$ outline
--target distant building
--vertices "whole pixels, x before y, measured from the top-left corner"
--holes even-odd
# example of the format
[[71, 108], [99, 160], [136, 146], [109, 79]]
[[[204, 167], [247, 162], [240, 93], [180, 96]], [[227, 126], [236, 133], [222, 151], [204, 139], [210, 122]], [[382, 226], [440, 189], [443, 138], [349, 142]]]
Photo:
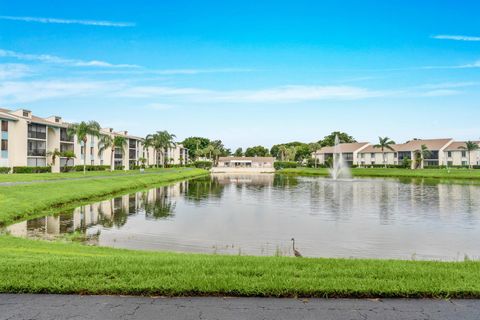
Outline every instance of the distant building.
[[[467, 144], [464, 142], [457, 142], [450, 138], [443, 139], [414, 139], [402, 144], [394, 144], [389, 146], [394, 150], [385, 148], [383, 154], [381, 148], [375, 148], [374, 145], [367, 143], [347, 143], [338, 145], [338, 151], [349, 165], [365, 166], [380, 165], [402, 165], [405, 159], [412, 159], [412, 169], [415, 165], [414, 161], [416, 152], [424, 146], [429, 150], [429, 156], [423, 160], [421, 166], [425, 167], [434, 166], [467, 166], [469, 157], [467, 150], [461, 149]], [[320, 164], [326, 164], [328, 157], [333, 157], [334, 147], [326, 147], [319, 150], [313, 154]], [[480, 165], [480, 150], [470, 152], [470, 160], [472, 165]]]
[[217, 166], [213, 168], [212, 172], [253, 172], [257, 173], [262, 172], [274, 172], [274, 157], [220, 157], [218, 161]]
[[[111, 166], [111, 156], [112, 150], [108, 148], [99, 154], [99, 137], [88, 136], [86, 144], [79, 142], [76, 136], [72, 137], [67, 135], [67, 130], [70, 124], [66, 122], [60, 116], [53, 116], [46, 118], [35, 116], [31, 111], [24, 109], [13, 111], [6, 109], [0, 108], [1, 140], [0, 167], [16, 167], [25, 166], [40, 167], [51, 166], [53, 172], [59, 172], [63, 166], [84, 165], [84, 159], [87, 165], [100, 165]], [[143, 148], [143, 138], [130, 135], [127, 131], [116, 132], [111, 128], [101, 128], [100, 135], [121, 136], [126, 137], [127, 145], [124, 149], [118, 148], [114, 151], [113, 161], [115, 166], [128, 169], [141, 164], [141, 159], [146, 158], [149, 165], [168, 163], [169, 164], [184, 164], [188, 162], [188, 150], [180, 144], [163, 152], [157, 152], [152, 148]], [[60, 151], [72, 151], [76, 156], [73, 160], [61, 157], [53, 163], [52, 157], [48, 154], [56, 149]]]

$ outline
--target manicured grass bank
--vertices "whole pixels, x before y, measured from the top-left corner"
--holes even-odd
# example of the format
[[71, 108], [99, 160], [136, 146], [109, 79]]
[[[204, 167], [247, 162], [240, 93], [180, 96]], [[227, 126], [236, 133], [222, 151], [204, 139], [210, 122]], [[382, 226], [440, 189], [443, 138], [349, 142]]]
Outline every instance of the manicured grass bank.
[[[355, 168], [351, 170], [354, 177], [400, 177], [423, 178], [450, 179], [463, 179], [480, 180], [480, 170], [456, 169], [446, 170], [448, 169], [426, 169], [420, 170], [381, 168]], [[314, 169], [316, 168], [292, 168], [290, 169], [284, 169], [277, 172], [279, 174], [306, 176], [328, 176], [329, 173], [328, 169], [322, 168]]]
[[[437, 262], [336, 259], [302, 259], [283, 257], [252, 257], [204, 255], [132, 251], [86, 246], [74, 243], [35, 241], [3, 235], [0, 239], [0, 292], [7, 293], [117, 294], [128, 295], [165, 295], [170, 296], [203, 295], [298, 297], [428, 297], [443, 298], [480, 297], [480, 262], [445, 263]], [[14, 219], [56, 211], [60, 205], [67, 206], [76, 205], [81, 201], [152, 186], [206, 174], [204, 170], [194, 169], [161, 170], [156, 174], [95, 178], [73, 181], [61, 181], [4, 187], [0, 187], [0, 224], [10, 224]]]
[[41, 183], [34, 183], [26, 185], [6, 186], [0, 186], [0, 226], [8, 224], [17, 220], [41, 214], [43, 215], [53, 211], [59, 207], [70, 206], [85, 200], [91, 200], [122, 192], [127, 192], [134, 189], [145, 188], [159, 184], [186, 179], [208, 174], [206, 170], [186, 168], [188, 169], [170, 169], [158, 170], [153, 173], [135, 175], [129, 174], [107, 177], [92, 177], [80, 180], [61, 180], [53, 182]]
[[463, 297], [480, 297], [480, 263], [473, 262], [453, 263], [401, 261], [321, 259], [301, 259], [281, 257], [246, 257], [144, 252], [82, 246], [78, 244], [56, 243], [18, 239], [4, 235], [0, 240], [0, 292], [20, 293], [107, 294], [136, 295], [165, 295], [170, 296], [203, 295], [300, 297], [422, 297], [444, 298]]
[[[115, 171], [87, 171], [85, 175], [83, 172], [54, 173], [44, 173], [22, 174], [0, 174], [0, 183], [9, 182], [26, 182], [52, 180], [72, 179], [87, 178], [103, 176], [134, 175], [140, 174], [140, 170], [131, 170], [127, 171], [121, 170], [117, 170]], [[146, 169], [144, 172], [148, 174], [166, 171], [170, 169], [164, 169], [159, 168], [155, 169]]]

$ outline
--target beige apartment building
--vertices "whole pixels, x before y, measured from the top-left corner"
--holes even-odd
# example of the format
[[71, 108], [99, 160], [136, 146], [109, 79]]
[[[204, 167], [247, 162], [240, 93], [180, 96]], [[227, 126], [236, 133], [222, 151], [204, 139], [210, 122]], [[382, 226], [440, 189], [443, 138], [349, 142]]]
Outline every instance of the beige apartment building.
[[[426, 146], [429, 151], [429, 157], [424, 159], [421, 165], [422, 167], [435, 166], [467, 166], [469, 159], [468, 151], [461, 148], [466, 146], [466, 142], [457, 142], [450, 138], [443, 139], [414, 139], [402, 144], [395, 144], [391, 145], [392, 150], [386, 148], [382, 154], [381, 148], [375, 148], [373, 144], [365, 143], [348, 143], [339, 145], [338, 150], [349, 165], [365, 166], [380, 165], [401, 165], [406, 158], [414, 161], [417, 150], [421, 150], [422, 146]], [[327, 147], [316, 152], [313, 156], [317, 158], [319, 164], [325, 164], [327, 158], [333, 157], [334, 147]], [[470, 160], [472, 165], [480, 165], [480, 150], [470, 152]], [[416, 165], [412, 162], [412, 168]]]
[[[78, 142], [77, 137], [69, 137], [67, 133], [68, 123], [64, 122], [62, 118], [58, 116], [43, 118], [33, 115], [31, 111], [23, 109], [13, 111], [6, 109], [0, 108], [1, 140], [0, 167], [17, 167], [26, 166], [39, 167], [52, 166], [52, 172], [60, 172], [60, 168], [66, 166], [82, 165], [86, 159], [86, 165], [100, 165], [111, 166], [111, 156], [112, 150], [108, 148], [99, 154], [99, 137], [89, 136], [86, 143]], [[116, 132], [111, 128], [101, 128], [101, 134], [115, 136], [124, 136], [127, 140], [127, 145], [123, 150], [119, 149], [115, 150], [113, 160], [116, 167], [122, 166], [126, 170], [136, 165], [140, 165], [140, 158], [146, 158], [149, 165], [156, 164], [157, 154], [152, 148], [144, 149], [143, 138], [131, 135], [126, 131]], [[188, 160], [188, 150], [180, 144], [163, 152], [168, 159], [168, 164], [185, 164]], [[53, 163], [49, 153], [56, 149], [62, 152], [72, 150], [77, 157], [73, 159], [60, 158]], [[164, 159], [159, 155], [159, 161]]]

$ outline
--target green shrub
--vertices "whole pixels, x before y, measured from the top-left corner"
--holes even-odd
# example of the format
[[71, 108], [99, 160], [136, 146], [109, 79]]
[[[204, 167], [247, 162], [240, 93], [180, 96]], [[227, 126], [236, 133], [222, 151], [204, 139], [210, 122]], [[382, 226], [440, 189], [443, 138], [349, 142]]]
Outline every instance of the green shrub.
[[195, 161], [194, 164], [195, 167], [198, 168], [209, 170], [212, 168], [213, 164], [211, 161]]
[[35, 167], [23, 166], [19, 166], [17, 167], [13, 167], [13, 173], [20, 173], [18, 174], [27, 173], [46, 173], [51, 172], [51, 168], [50, 166], [44, 167]]
[[10, 167], [0, 167], [0, 174], [6, 174], [10, 173], [10, 169], [11, 171]]
[[126, 167], [122, 165], [118, 165], [113, 168], [116, 170], [124, 170], [125, 168]]
[[280, 161], [276, 161], [275, 163], [274, 161], [274, 167], [277, 171], [278, 170], [289, 168], [296, 168], [298, 167], [298, 163], [296, 162]]

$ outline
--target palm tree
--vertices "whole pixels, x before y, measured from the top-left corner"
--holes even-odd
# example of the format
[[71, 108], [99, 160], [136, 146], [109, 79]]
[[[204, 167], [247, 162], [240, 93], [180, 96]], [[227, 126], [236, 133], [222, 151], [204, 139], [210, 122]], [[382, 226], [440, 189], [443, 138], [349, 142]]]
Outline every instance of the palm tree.
[[284, 145], [280, 145], [278, 149], [280, 157], [280, 160], [283, 161], [285, 160], [286, 155], [288, 151], [288, 148]]
[[56, 148], [55, 147], [54, 151], [48, 151], [46, 155], [52, 158], [52, 163], [51, 161], [52, 166], [54, 166], [56, 162], [56, 159], [62, 156], [62, 152], [61, 152]]
[[66, 160], [64, 168], [64, 171], [65, 173], [68, 166], [68, 162], [72, 159], [76, 158], [76, 156], [73, 150], [68, 150], [63, 152], [62, 151], [61, 157], [64, 157]]
[[383, 162], [385, 166], [385, 169], [387, 166], [387, 162], [385, 156], [385, 149], [387, 149], [393, 151], [394, 151], [393, 147], [391, 146], [395, 144], [395, 142], [394, 141], [387, 137], [379, 137], [379, 143], [375, 145], [374, 144], [374, 148], [378, 148], [381, 149], [383, 160]]
[[99, 150], [98, 153], [100, 155], [106, 150], [109, 148], [111, 149], [111, 171], [115, 171], [114, 156], [116, 148], [120, 149], [122, 154], [124, 154], [125, 147], [127, 146], [127, 140], [125, 137], [121, 136], [115, 136], [113, 137], [109, 135], [101, 135], [98, 145]]
[[480, 147], [476, 142], [471, 141], [467, 141], [465, 144], [465, 146], [460, 146], [459, 149], [462, 149], [467, 151], [468, 161], [469, 169], [473, 168], [472, 167], [471, 160], [471, 152], [478, 150]]
[[152, 146], [155, 150], [157, 154], [157, 165], [158, 163], [158, 154], [160, 154], [163, 161], [162, 166], [164, 167], [167, 160], [165, 157], [165, 150], [176, 146], [174, 139], [177, 137], [173, 134], [171, 134], [167, 131], [158, 131], [154, 134], [148, 135], [145, 140], [149, 142], [147, 143]]
[[[147, 135], [147, 136], [144, 140], [143, 145], [144, 149], [148, 150], [147, 151], [147, 155], [148, 155], [149, 151], [149, 150], [151, 147], [154, 151], [154, 158], [157, 159], [156, 155], [155, 157], [155, 152], [153, 135]], [[147, 165], [147, 166], [151, 165], [149, 163], [149, 158], [151, 157], [147, 156]], [[156, 162], [155, 164], [157, 164]]]
[[431, 152], [425, 144], [423, 144], [420, 149], [415, 150], [415, 166], [418, 170], [419, 167], [423, 167], [423, 163], [425, 159], [430, 157], [432, 153]]
[[98, 122], [92, 121], [87, 122], [81, 121], [83, 122], [73, 124], [68, 127], [67, 132], [67, 136], [71, 137], [76, 135], [79, 143], [83, 143], [84, 151], [84, 174], [86, 174], [86, 147], [88, 136], [99, 137], [101, 128]]

